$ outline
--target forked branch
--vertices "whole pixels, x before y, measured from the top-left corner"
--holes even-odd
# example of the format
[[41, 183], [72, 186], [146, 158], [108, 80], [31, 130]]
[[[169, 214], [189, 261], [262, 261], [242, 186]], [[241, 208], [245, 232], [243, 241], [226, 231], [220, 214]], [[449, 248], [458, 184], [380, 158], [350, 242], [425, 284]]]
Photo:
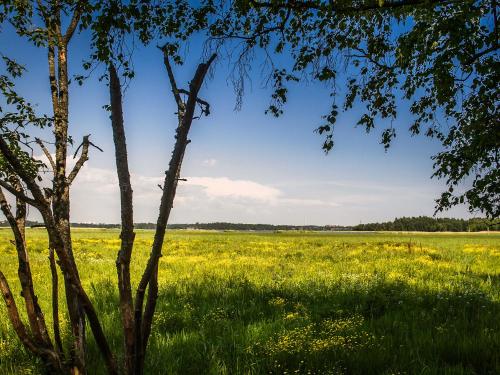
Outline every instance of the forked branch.
[[[143, 363], [146, 350], [158, 293], [157, 278], [158, 263], [160, 258], [167, 224], [175, 196], [184, 154], [189, 141], [188, 136], [194, 116], [195, 107], [198, 102], [198, 94], [210, 66], [217, 56], [213, 54], [207, 62], [199, 64], [189, 87], [188, 97], [185, 106], [182, 101], [178, 102], [179, 91], [171, 73], [171, 69], [168, 58], [165, 58], [166, 51], [163, 51], [167, 70], [172, 88], [174, 97], [178, 104], [178, 113], [179, 123], [176, 133], [176, 140], [169, 165], [169, 169], [165, 174], [160, 205], [160, 210], [157, 222], [155, 236], [146, 268], [142, 276], [137, 289], [134, 306], [135, 334], [135, 344], [138, 356], [137, 361], [139, 371], [135, 371], [137, 375], [142, 374]], [[149, 291], [147, 303], [143, 313], [144, 296], [149, 284]]]
[[[196, 102], [200, 105], [201, 109], [201, 115], [203, 115], [208, 116], [210, 113], [210, 104], [206, 101], [202, 99], [198, 98], [196, 98]], [[190, 92], [184, 89], [179, 89], [178, 92], [189, 96]]]
[[73, 158], [77, 158], [76, 157], [80, 149], [82, 149], [80, 156], [71, 172], [68, 177], [67, 180], [68, 185], [70, 185], [76, 177], [83, 166], [88, 159], [88, 154], [90, 146], [94, 147], [103, 153], [103, 150], [90, 141], [90, 134], [83, 137], [83, 141], [77, 148], [74, 154]]

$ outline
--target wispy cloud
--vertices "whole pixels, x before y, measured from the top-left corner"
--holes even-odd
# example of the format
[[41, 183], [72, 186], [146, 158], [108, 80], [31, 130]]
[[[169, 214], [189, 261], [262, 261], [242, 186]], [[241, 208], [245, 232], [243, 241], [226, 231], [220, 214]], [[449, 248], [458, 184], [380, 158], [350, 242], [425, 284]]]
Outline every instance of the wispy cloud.
[[213, 158], [209, 158], [202, 161], [202, 166], [207, 167], [213, 167], [217, 164], [217, 160]]

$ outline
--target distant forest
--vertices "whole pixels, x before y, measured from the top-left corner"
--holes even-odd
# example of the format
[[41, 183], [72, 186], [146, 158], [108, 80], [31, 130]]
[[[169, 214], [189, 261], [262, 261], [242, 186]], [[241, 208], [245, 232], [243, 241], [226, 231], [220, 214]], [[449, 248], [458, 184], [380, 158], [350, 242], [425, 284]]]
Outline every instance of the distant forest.
[[[435, 218], [424, 216], [417, 217], [401, 217], [389, 222], [361, 224], [354, 226], [324, 225], [326, 226], [307, 225], [303, 226], [287, 225], [255, 224], [231, 223], [223, 222], [205, 223], [183, 224], [168, 224], [169, 229], [223, 230], [274, 231], [286, 231], [290, 230], [301, 231], [411, 231], [434, 232], [442, 232], [446, 231], [457, 232], [500, 231], [500, 221], [497, 220], [493, 222], [483, 218], [476, 218], [467, 220], [450, 218]], [[120, 227], [120, 224], [90, 223], [71, 223], [72, 227], [89, 228], [104, 228], [111, 229]], [[136, 223], [135, 229], [155, 229], [155, 223]], [[26, 225], [29, 227], [43, 227], [42, 223], [31, 221], [27, 221]], [[0, 222], [0, 227], [9, 227], [6, 220]]]
[[423, 216], [417, 217], [407, 217], [397, 218], [393, 221], [389, 222], [378, 223], [360, 224], [351, 228], [355, 231], [414, 231], [437, 232], [447, 231], [454, 232], [460, 232], [495, 231], [500, 231], [500, 220], [492, 221], [482, 218], [475, 218], [466, 220], [462, 219], [446, 218], [435, 218]]

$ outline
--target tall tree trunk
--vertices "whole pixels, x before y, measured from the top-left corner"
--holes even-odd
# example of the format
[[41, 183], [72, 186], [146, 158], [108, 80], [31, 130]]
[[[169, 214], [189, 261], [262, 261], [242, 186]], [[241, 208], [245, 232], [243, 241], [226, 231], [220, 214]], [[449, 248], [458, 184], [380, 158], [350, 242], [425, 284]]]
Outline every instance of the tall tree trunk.
[[[67, 44], [59, 40], [57, 47], [57, 91], [52, 96], [54, 112], [55, 159], [55, 165], [53, 185], [53, 214], [57, 229], [62, 238], [64, 249], [59, 249], [66, 252], [77, 282], [81, 282], [73, 253], [70, 224], [70, 206], [69, 185], [66, 178], [66, 174], [69, 116], [68, 76], [67, 67]], [[73, 370], [73, 374], [85, 374], [85, 314], [76, 292], [71, 286], [71, 282], [66, 274], [64, 280], [66, 297], [72, 333], [74, 337], [74, 341], [71, 355], [75, 366]], [[49, 69], [51, 77], [55, 77], [54, 50], [49, 50]], [[52, 88], [54, 79], [50, 78]]]
[[120, 305], [124, 337], [125, 362], [124, 367], [126, 375], [132, 374], [136, 357], [134, 346], [134, 334], [135, 328], [133, 316], [133, 303], [130, 276], [130, 264], [135, 235], [134, 231], [133, 216], [133, 195], [128, 164], [128, 157], [123, 119], [121, 88], [119, 79], [114, 65], [110, 64], [109, 69], [110, 85], [111, 119], [115, 149], [115, 157], [120, 190], [121, 212], [121, 222], [122, 226], [120, 235], [121, 245], [117, 258], [116, 264], [118, 276], [118, 286], [120, 298]]

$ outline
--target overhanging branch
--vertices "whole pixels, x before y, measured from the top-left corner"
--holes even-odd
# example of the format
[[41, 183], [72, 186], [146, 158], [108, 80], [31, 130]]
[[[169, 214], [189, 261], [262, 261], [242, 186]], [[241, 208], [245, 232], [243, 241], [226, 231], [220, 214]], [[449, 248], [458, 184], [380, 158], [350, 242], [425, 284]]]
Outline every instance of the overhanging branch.
[[367, 1], [355, 6], [348, 6], [338, 5], [333, 1], [331, 0], [327, 2], [315, 1], [297, 1], [293, 0], [281, 2], [263, 2], [254, 0], [250, 0], [251, 5], [256, 8], [286, 9], [299, 10], [312, 9], [317, 10], [321, 9], [326, 10], [331, 10], [337, 13], [343, 13], [373, 10], [398, 8], [407, 6], [426, 5], [445, 4], [456, 1], [454, 0], [405, 0], [383, 1]]

